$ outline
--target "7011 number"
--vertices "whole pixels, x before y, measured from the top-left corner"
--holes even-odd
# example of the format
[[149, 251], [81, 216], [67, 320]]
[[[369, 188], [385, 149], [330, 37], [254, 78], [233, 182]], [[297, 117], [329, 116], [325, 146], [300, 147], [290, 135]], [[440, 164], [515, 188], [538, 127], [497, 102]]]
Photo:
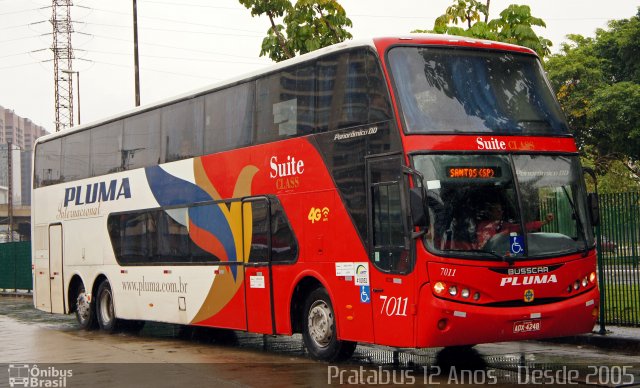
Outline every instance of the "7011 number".
[[408, 301], [408, 297], [391, 297], [384, 295], [380, 295], [380, 299], [382, 300], [382, 307], [380, 313], [387, 316], [406, 316]]

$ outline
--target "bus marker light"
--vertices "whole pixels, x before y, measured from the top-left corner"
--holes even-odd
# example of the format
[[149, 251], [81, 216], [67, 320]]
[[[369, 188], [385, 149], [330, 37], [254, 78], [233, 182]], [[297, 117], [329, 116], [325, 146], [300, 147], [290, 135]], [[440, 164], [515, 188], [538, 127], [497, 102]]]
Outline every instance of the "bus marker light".
[[458, 292], [457, 287], [455, 286], [451, 286], [449, 289], [449, 294], [452, 296], [456, 296]]
[[350, 310], [354, 308], [353, 307], [352, 305], [346, 305], [346, 308]]
[[347, 316], [347, 320], [351, 321], [355, 318], [353, 316]]
[[437, 282], [433, 287], [433, 288], [436, 293], [436, 294], [440, 294], [446, 289], [446, 285], [442, 282]]
[[594, 272], [592, 272], [589, 276], [590, 283], [591, 282], [593, 283], [595, 281], [596, 277], [596, 273]]
[[123, 270], [120, 271], [122, 275], [123, 274], [127, 274], [128, 272], [128, 271], [123, 269]]
[[171, 270], [164, 270], [163, 273], [166, 274], [171, 274]]
[[597, 307], [592, 310], [592, 316], [596, 318], [599, 316], [599, 309]]
[[448, 326], [448, 320], [445, 318], [441, 318], [437, 323], [437, 328], [440, 330], [445, 330]]
[[149, 307], [153, 308], [154, 306], [154, 304], [153, 303], [149, 303]]

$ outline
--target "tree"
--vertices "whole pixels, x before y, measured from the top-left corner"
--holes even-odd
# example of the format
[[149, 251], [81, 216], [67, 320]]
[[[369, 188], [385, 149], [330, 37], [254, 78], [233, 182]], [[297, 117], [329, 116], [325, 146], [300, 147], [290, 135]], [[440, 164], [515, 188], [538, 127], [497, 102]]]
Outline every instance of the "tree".
[[[455, 0], [454, 5], [448, 7], [445, 13], [436, 19], [433, 30], [416, 30], [412, 32], [429, 32], [465, 36], [498, 41], [520, 45], [530, 48], [535, 51], [542, 57], [550, 53], [549, 47], [553, 44], [549, 40], [539, 36], [533, 31], [533, 26], [547, 27], [543, 20], [532, 16], [530, 6], [510, 5], [500, 13], [500, 18], [489, 21], [489, 0], [484, 4], [476, 0]], [[458, 26], [459, 23], [466, 23], [467, 29]], [[482, 15], [484, 15], [484, 21], [482, 21]]]
[[[267, 31], [267, 36], [263, 39], [260, 56], [268, 56], [276, 62], [291, 58], [298, 54], [303, 54], [353, 37], [345, 28], [352, 26], [352, 22], [346, 15], [344, 8], [335, 0], [298, 0], [294, 5], [288, 0], [239, 0], [242, 5], [251, 10], [252, 16], [266, 15], [269, 19], [271, 25]], [[281, 18], [284, 24], [278, 23]]]
[[570, 42], [562, 46], [560, 53], [550, 57], [545, 64], [549, 77], [583, 154], [592, 161], [600, 175], [613, 172], [612, 166], [625, 166], [627, 175], [640, 182], [640, 62], [640, 8], [638, 14], [630, 19], [610, 21], [606, 30], [600, 29], [596, 31], [595, 38], [586, 38], [579, 35], [569, 35]]

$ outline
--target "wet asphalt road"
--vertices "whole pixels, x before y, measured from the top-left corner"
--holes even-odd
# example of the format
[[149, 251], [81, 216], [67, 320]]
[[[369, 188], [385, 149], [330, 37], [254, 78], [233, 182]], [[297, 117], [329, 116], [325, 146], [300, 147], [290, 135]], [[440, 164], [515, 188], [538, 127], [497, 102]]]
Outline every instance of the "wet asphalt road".
[[394, 349], [366, 345], [358, 347], [352, 359], [345, 363], [331, 364], [310, 360], [305, 353], [300, 336], [288, 337], [275, 337], [214, 330], [188, 330], [176, 325], [148, 323], [140, 333], [121, 333], [110, 335], [96, 331], [78, 331], [73, 316], [53, 315], [37, 311], [31, 306], [31, 298], [0, 296], [0, 387], [9, 386], [11, 376], [16, 387], [26, 375], [31, 386], [104, 387], [163, 387], [216, 386], [281, 387], [285, 386], [316, 387], [339, 385], [438, 385], [453, 384], [462, 385], [531, 386], [545, 384], [558, 386], [571, 382], [581, 385], [618, 386], [640, 386], [640, 355], [624, 349], [609, 351], [588, 347], [539, 342], [522, 342], [479, 345], [464, 354], [457, 353], [448, 358], [438, 349]]

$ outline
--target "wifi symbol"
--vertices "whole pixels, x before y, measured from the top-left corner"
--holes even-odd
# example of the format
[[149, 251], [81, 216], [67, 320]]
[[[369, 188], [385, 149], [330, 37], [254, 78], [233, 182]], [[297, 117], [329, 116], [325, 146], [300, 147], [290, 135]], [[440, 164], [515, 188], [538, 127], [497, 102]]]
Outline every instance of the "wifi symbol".
[[328, 216], [330, 211], [329, 208], [325, 207], [322, 210], [323, 217], [325, 221], [328, 220]]

